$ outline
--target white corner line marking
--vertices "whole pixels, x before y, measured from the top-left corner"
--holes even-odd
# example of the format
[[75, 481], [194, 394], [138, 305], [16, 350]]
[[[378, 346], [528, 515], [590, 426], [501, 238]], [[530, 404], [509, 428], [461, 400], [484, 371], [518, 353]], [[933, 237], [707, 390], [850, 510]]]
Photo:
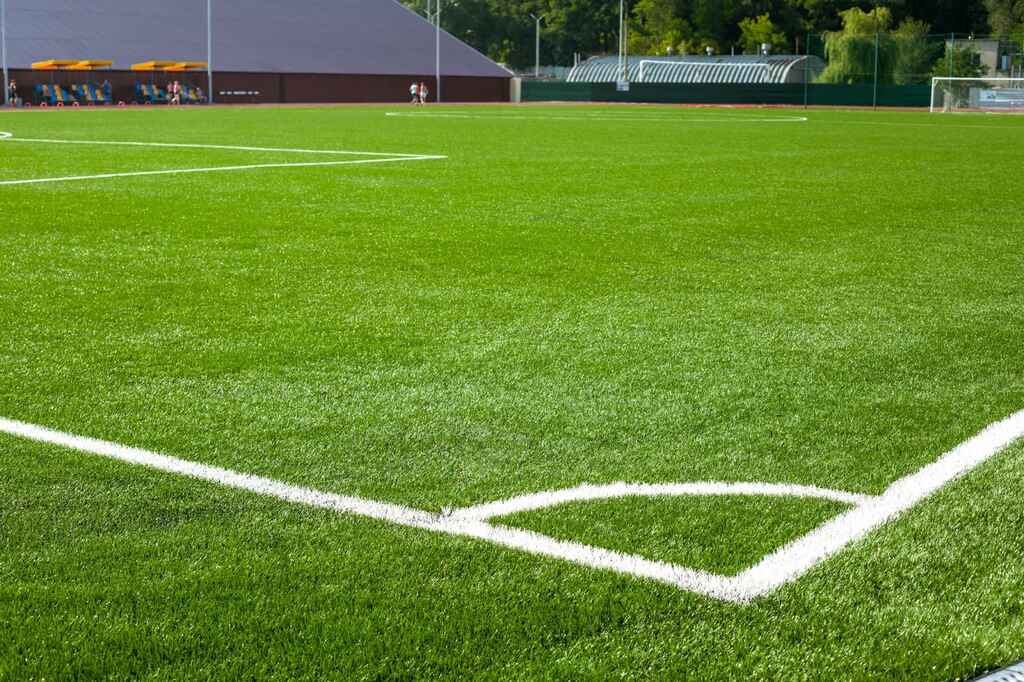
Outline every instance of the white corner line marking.
[[[756, 483], [702, 483], [656, 484], [617, 483], [604, 486], [581, 486], [572, 489], [525, 496], [442, 514], [357, 497], [338, 495], [91, 438], [77, 436], [10, 419], [0, 418], [0, 432], [15, 436], [206, 481], [287, 501], [455, 536], [473, 538], [537, 555], [561, 559], [576, 564], [654, 580], [688, 591], [734, 603], [747, 603], [799, 578], [816, 565], [912, 507], [953, 480], [969, 472], [1024, 435], [1024, 410], [992, 425], [917, 472], [893, 483], [881, 496], [872, 497], [814, 487]], [[710, 494], [754, 495], [761, 494], [828, 499], [855, 504], [853, 508], [761, 560], [757, 565], [735, 576], [725, 576], [573, 542], [559, 540], [533, 532], [487, 523], [493, 513], [539, 508], [544, 495], [556, 505], [573, 500], [611, 498], [615, 492], [627, 495]]]
[[1013, 443], [1024, 436], [1024, 411], [1020, 411], [988, 427], [916, 472], [894, 482], [881, 494], [824, 523], [816, 529], [779, 549], [736, 577], [750, 599], [770, 592], [781, 586], [798, 578], [815, 566], [875, 529], [896, 518], [951, 482], [971, 471]]
[[445, 160], [446, 156], [340, 150], [316, 150], [203, 144], [72, 140], [18, 138], [7, 132], [0, 132], [0, 141], [26, 143], [80, 145], [117, 146], [221, 150], [252, 152], [375, 157], [368, 159], [310, 162], [269, 163], [127, 172], [0, 181], [0, 186], [28, 185], [119, 178], [271, 169], [324, 167], [434, 160]]

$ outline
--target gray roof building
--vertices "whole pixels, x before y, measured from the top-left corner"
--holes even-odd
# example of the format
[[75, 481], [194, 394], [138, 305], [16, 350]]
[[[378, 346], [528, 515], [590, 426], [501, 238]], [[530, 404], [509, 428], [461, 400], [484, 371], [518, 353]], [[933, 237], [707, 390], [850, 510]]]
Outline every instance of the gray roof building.
[[[435, 66], [435, 30], [429, 22], [394, 0], [213, 0], [213, 68], [218, 71], [326, 74], [361, 74], [380, 75], [433, 74]], [[206, 61], [206, 0], [7, 0], [8, 63], [11, 68], [27, 68], [34, 62], [50, 59], [112, 59], [115, 69], [128, 69], [134, 63], [156, 60]], [[449, 34], [442, 32], [440, 64], [444, 76], [511, 77], [507, 70]]]

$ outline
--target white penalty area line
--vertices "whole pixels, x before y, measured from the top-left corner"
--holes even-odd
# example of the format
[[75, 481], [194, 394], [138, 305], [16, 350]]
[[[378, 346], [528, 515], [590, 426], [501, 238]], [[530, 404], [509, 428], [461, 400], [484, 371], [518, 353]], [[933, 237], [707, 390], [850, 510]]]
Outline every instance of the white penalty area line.
[[[1024, 410], [994, 424], [915, 473], [897, 481], [878, 497], [806, 486], [781, 484], [704, 482], [657, 484], [616, 483], [540, 493], [438, 514], [384, 502], [324, 492], [109, 442], [70, 434], [14, 420], [0, 418], [0, 432], [15, 436], [205, 481], [295, 503], [460, 537], [472, 538], [537, 555], [565, 560], [579, 565], [655, 580], [687, 591], [734, 603], [747, 603], [799, 578], [818, 564], [914, 506], [955, 479], [960, 478], [1024, 435]], [[735, 576], [725, 576], [546, 536], [538, 533], [489, 523], [493, 517], [578, 501], [636, 496], [653, 497], [669, 495], [763, 495], [827, 499], [854, 505], [851, 509], [762, 559], [757, 565]]]
[[556, 115], [476, 114], [433, 112], [386, 112], [384, 116], [393, 117], [495, 120], [570, 121], [574, 122], [597, 121], [701, 123], [798, 123], [807, 122], [809, 118], [800, 116], [756, 117], [727, 116], [711, 117], [665, 116], [620, 115], [606, 114]]
[[275, 163], [199, 168], [173, 169], [87, 175], [0, 181], [0, 186], [14, 186], [104, 179], [167, 175], [222, 172], [288, 168], [330, 167], [334, 166], [376, 164], [445, 159], [441, 156], [423, 156], [421, 157], [384, 158], [322, 162]]
[[119, 178], [257, 170], [269, 169], [325, 167], [435, 160], [444, 160], [447, 156], [398, 153], [353, 151], [349, 150], [320, 150], [205, 144], [114, 141], [70, 140], [14, 137], [12, 133], [0, 131], [0, 141], [24, 143], [70, 145], [83, 145], [230, 151], [272, 153], [284, 153], [302, 155], [320, 155], [373, 157], [368, 159], [308, 162], [287, 162], [140, 171], [12, 180], [0, 180], [0, 186], [28, 185]]

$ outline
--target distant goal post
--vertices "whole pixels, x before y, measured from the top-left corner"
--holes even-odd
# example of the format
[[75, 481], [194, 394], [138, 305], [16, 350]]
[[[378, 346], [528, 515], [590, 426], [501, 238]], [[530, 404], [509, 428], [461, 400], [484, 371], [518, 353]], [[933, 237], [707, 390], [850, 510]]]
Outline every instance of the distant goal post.
[[987, 112], [1024, 113], [1024, 78], [950, 77], [936, 77], [932, 79], [930, 109], [931, 113]]

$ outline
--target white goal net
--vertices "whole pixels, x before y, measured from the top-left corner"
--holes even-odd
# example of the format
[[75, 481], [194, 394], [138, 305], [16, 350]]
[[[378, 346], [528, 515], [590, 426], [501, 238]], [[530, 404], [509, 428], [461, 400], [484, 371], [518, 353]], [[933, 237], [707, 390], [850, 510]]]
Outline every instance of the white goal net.
[[930, 112], [1011, 112], [1024, 113], [1024, 78], [949, 78], [937, 77], [932, 80]]

